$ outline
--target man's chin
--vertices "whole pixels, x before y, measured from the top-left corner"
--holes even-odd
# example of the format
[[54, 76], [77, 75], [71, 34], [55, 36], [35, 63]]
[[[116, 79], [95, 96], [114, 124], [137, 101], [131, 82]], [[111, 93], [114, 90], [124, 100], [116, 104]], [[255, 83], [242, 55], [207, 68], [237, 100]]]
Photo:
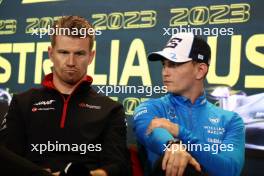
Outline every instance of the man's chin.
[[173, 93], [173, 90], [170, 86], [166, 85], [166, 88], [167, 92], [172, 93]]
[[63, 82], [66, 82], [68, 84], [73, 86], [79, 83], [81, 79], [68, 79]]
[[176, 94], [180, 94], [177, 90], [173, 89], [171, 89], [167, 88], [167, 92], [170, 93]]

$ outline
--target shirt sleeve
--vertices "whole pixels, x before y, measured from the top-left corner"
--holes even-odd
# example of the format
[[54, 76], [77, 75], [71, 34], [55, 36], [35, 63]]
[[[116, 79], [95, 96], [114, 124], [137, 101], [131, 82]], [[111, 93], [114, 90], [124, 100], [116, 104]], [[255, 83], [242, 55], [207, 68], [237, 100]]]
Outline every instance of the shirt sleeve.
[[157, 109], [154, 105], [153, 105], [148, 102], [144, 102], [135, 109], [133, 121], [134, 123], [134, 128], [133, 128], [137, 138], [138, 142], [153, 152], [159, 155], [163, 154], [165, 149], [166, 149], [165, 145], [168, 141], [173, 139], [173, 137], [169, 132], [169, 131], [163, 128], [155, 128], [148, 136], [146, 133], [148, 127], [151, 121], [155, 116], [159, 118], [160, 117], [162, 117], [162, 115]]
[[9, 176], [13, 175], [26, 176], [32, 175], [37, 176], [51, 176], [53, 175], [49, 173], [44, 170], [40, 167], [20, 156], [10, 151], [4, 147], [2, 146], [0, 146], [0, 165], [1, 175]]
[[14, 95], [11, 102], [8, 112], [6, 116], [6, 120], [7, 130], [6, 128], [7, 133], [6, 144], [7, 148], [16, 153], [22, 156], [26, 155], [25, 154], [26, 146], [26, 140], [25, 129], [23, 119], [23, 115], [18, 104], [17, 98], [16, 95]]
[[[206, 144], [203, 142], [192, 133], [188, 130], [181, 126], [180, 128], [179, 138], [183, 141], [184, 145], [188, 143], [191, 144], [203, 145], [203, 150], [193, 150], [189, 151], [198, 161], [204, 168], [206, 172], [210, 175], [219, 176], [226, 175], [235, 176], [239, 176], [244, 164], [245, 144], [245, 133], [244, 124], [242, 118], [238, 114], [234, 113], [233, 117], [229, 123], [226, 129], [224, 137], [221, 144]], [[206, 146], [211, 148], [209, 150], [205, 150]]]

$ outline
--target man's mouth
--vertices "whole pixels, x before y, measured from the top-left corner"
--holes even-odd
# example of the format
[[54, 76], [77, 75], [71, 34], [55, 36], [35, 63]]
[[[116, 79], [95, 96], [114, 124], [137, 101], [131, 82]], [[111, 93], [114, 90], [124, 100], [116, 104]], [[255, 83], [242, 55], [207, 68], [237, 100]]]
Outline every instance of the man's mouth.
[[169, 84], [173, 82], [165, 80], [164, 80], [163, 83], [165, 84]]
[[75, 69], [67, 69], [63, 71], [68, 72], [72, 72], [70, 73], [74, 72], [77, 72], [77, 70]]

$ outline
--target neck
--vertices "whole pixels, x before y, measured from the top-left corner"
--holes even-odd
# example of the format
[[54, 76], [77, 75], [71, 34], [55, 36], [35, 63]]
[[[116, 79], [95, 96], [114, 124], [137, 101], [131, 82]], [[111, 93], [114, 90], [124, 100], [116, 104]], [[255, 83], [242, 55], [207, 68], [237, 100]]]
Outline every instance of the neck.
[[182, 96], [184, 96], [188, 98], [189, 100], [190, 98], [191, 103], [194, 104], [197, 98], [201, 96], [203, 94], [204, 90], [204, 85], [202, 84], [196, 86], [194, 86], [193, 89], [186, 93], [183, 93]]
[[81, 82], [84, 80], [82, 79], [78, 82], [77, 83], [72, 85], [73, 84], [69, 84], [60, 80], [55, 76], [53, 76], [53, 83], [56, 88], [60, 93], [64, 94], [68, 94], [68, 95], [72, 94], [72, 93], [74, 90], [80, 83]]

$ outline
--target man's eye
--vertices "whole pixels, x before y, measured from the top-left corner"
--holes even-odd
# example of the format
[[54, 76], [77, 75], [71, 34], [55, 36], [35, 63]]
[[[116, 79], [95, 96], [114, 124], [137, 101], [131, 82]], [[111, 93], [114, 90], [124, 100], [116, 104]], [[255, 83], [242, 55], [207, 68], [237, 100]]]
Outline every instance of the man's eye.
[[77, 52], [76, 55], [81, 56], [85, 55], [85, 52]]
[[178, 66], [179, 65], [175, 63], [171, 63], [170, 62], [169, 67], [173, 68]]
[[60, 54], [68, 54], [68, 52], [66, 51], [59, 51]]

